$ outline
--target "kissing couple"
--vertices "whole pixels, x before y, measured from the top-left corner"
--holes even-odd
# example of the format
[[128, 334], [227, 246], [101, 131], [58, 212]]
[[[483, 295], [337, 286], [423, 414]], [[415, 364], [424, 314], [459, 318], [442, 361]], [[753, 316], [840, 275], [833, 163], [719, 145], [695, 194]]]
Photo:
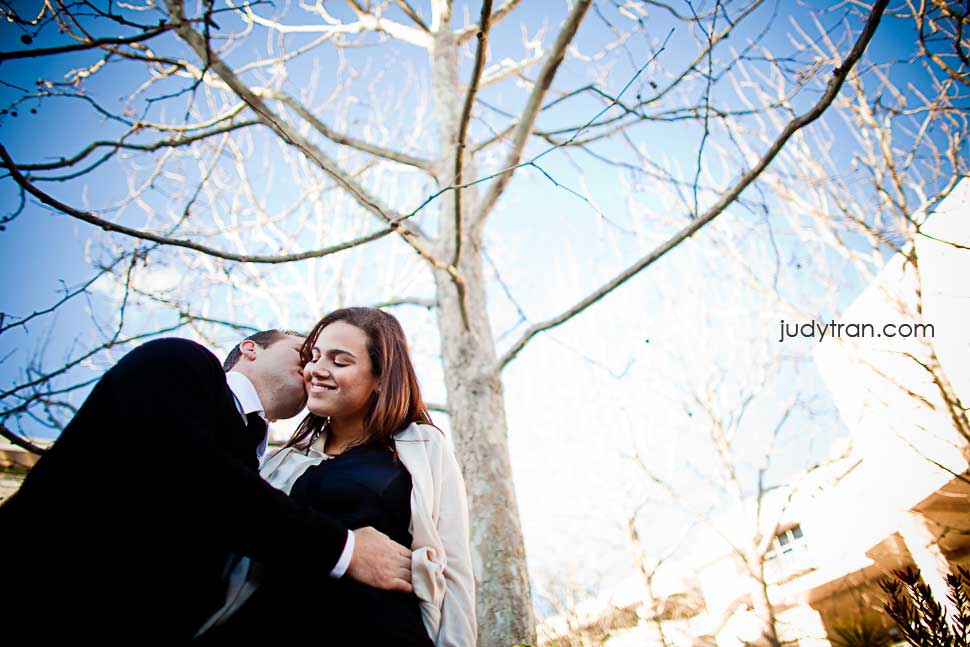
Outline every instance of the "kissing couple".
[[[237, 643], [241, 640], [309, 640], [326, 645], [356, 644], [473, 647], [477, 638], [465, 484], [451, 448], [423, 402], [403, 330], [394, 316], [373, 308], [345, 308], [324, 316], [307, 335], [277, 330], [259, 332], [240, 342], [221, 365], [215, 356], [195, 342], [175, 338], [151, 341], [130, 352], [102, 376], [62, 434], [31, 470], [19, 490], [0, 507], [0, 521], [6, 558], [4, 596], [6, 635], [40, 644], [89, 637], [105, 644]], [[267, 422], [296, 416], [305, 406], [309, 411], [283, 449], [265, 454]]]

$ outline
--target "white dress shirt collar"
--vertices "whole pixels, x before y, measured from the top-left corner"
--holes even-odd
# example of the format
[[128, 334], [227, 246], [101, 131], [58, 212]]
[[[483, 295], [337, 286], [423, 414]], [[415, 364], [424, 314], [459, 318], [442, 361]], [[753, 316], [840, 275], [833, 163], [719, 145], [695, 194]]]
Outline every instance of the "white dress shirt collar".
[[[248, 414], [256, 412], [269, 423], [266, 418], [264, 409], [254, 385], [244, 374], [236, 371], [228, 371], [226, 375], [226, 381], [235, 398], [241, 414], [245, 418]], [[257, 449], [257, 457], [261, 458], [266, 451], [268, 440], [268, 430]]]

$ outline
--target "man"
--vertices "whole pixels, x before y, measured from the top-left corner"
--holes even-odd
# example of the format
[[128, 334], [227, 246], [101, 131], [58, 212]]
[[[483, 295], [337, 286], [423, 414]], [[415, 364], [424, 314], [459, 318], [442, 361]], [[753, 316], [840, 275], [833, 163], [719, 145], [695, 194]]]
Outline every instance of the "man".
[[[225, 570], [232, 554], [249, 556], [266, 563], [348, 576], [381, 588], [410, 591], [410, 552], [371, 528], [350, 532], [338, 523], [299, 506], [257, 476], [257, 453], [265, 441], [265, 419], [296, 415], [305, 400], [301, 376], [300, 337], [269, 331], [239, 344], [239, 357], [228, 377], [210, 351], [185, 339], [151, 341], [128, 354], [103, 376], [51, 449], [38, 461], [18, 492], [0, 507], [0, 535], [3, 539], [5, 638], [22, 636], [42, 645], [44, 639], [93, 638], [102, 643], [174, 643], [186, 641], [223, 602]], [[315, 560], [307, 560], [304, 546], [314, 546]]]

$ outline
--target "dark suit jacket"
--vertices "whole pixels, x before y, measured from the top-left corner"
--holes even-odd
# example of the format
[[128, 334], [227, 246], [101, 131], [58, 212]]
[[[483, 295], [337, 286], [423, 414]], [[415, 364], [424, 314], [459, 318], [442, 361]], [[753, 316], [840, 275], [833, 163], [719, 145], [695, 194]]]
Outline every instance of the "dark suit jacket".
[[4, 625], [42, 645], [43, 638], [99, 637], [103, 643], [164, 644], [186, 641], [224, 598], [223, 570], [231, 551], [286, 568], [330, 573], [347, 541], [344, 526], [300, 506], [262, 480], [256, 470], [255, 446], [236, 407], [218, 360], [204, 348], [187, 340], [167, 339], [150, 342], [128, 354], [103, 376], [55, 444], [37, 463], [18, 492], [0, 507], [0, 540], [4, 560], [2, 588]]

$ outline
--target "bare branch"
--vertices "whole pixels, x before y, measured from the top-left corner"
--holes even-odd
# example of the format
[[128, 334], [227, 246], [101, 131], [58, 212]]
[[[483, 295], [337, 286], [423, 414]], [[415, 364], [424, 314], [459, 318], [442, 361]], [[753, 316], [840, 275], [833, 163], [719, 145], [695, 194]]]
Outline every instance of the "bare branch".
[[450, 415], [450, 411], [447, 406], [443, 404], [430, 402], [426, 402], [425, 405], [429, 411], [434, 411]]
[[877, 0], [860, 35], [843, 63], [835, 69], [824, 94], [812, 108], [789, 122], [755, 166], [742, 176], [738, 182], [701, 216], [683, 228], [666, 242], [641, 259], [560, 315], [531, 326], [510, 348], [500, 359], [496, 367], [500, 370], [512, 360], [535, 335], [558, 326], [567, 321], [601, 299], [698, 231], [717, 217], [759, 176], [796, 132], [819, 118], [832, 103], [839, 92], [848, 74], [861, 57], [876, 30], [889, 0]]
[[[223, 134], [251, 126], [261, 122], [254, 120], [247, 120], [225, 125], [193, 136], [173, 138], [166, 140], [161, 140], [147, 144], [129, 144], [124, 141], [127, 134], [117, 141], [109, 141], [101, 140], [92, 142], [81, 151], [72, 157], [62, 159], [56, 162], [29, 164], [22, 164], [18, 166], [19, 170], [28, 171], [53, 170], [73, 166], [82, 161], [98, 148], [112, 148], [108, 155], [99, 160], [98, 164], [103, 163], [121, 149], [151, 152], [166, 148], [174, 148], [189, 145], [215, 135]], [[32, 177], [36, 181], [62, 178], [52, 178]], [[94, 167], [88, 167], [85, 172], [90, 170]]]
[[0, 422], [0, 435], [6, 438], [12, 443], [37, 455], [43, 455], [47, 450], [27, 440], [9, 429]]
[[414, 21], [420, 28], [424, 32], [430, 33], [430, 30], [426, 24], [406, 0], [395, 0], [404, 13]]
[[81, 294], [86, 293], [88, 288], [108, 272], [126, 256], [122, 256], [115, 260], [110, 266], [103, 268], [91, 278], [73, 290], [65, 290], [65, 295], [51, 306], [34, 312], [9, 324], [4, 324], [4, 317], [0, 315], [0, 335], [13, 328], [20, 327], [26, 328], [27, 324], [34, 319], [51, 313], [55, 311], [66, 302]]
[[[487, 48], [492, 4], [491, 0], [483, 0], [480, 21], [480, 28], [477, 33], [477, 44], [474, 64], [471, 78], [466, 94], [461, 115], [455, 151], [454, 172], [453, 184], [461, 185], [463, 181], [463, 166], [465, 154], [465, 144], [472, 108], [478, 88], [484, 64]], [[463, 231], [462, 208], [462, 189], [458, 188], [454, 192], [455, 227], [454, 250], [452, 265], [458, 267], [461, 258]]]
[[361, 237], [332, 246], [289, 255], [269, 256], [239, 254], [219, 250], [187, 240], [173, 238], [135, 229], [105, 220], [89, 212], [78, 210], [45, 193], [33, 185], [20, 173], [4, 147], [0, 144], [0, 156], [15, 181], [28, 192], [42, 202], [65, 214], [97, 226], [105, 230], [124, 234], [132, 237], [157, 243], [190, 249], [212, 256], [231, 261], [272, 264], [287, 263], [330, 255], [383, 237], [398, 230], [400, 221], [410, 217], [417, 212], [392, 220], [387, 227]]
[[[625, 105], [605, 94], [603, 96], [622, 109], [624, 113], [602, 121], [597, 121], [596, 126], [606, 126], [623, 119], [629, 115], [635, 115], [642, 119], [650, 118], [643, 112], [642, 108], [657, 102], [669, 93], [679, 87], [689, 75], [697, 70], [699, 65], [708, 57], [712, 49], [727, 38], [740, 21], [753, 13], [755, 9], [762, 4], [764, 0], [755, 0], [743, 10], [735, 20], [721, 31], [710, 38], [708, 46], [685, 68], [663, 88], [658, 90], [650, 97], [642, 100], [632, 106]], [[592, 125], [588, 122], [580, 126], [565, 127], [543, 134], [552, 135], [584, 130]], [[496, 139], [503, 138], [507, 134], [507, 130], [498, 136], [479, 145], [479, 150], [493, 143]], [[661, 50], [657, 50], [650, 58], [655, 59]], [[718, 115], [729, 114], [725, 111], [716, 111]], [[550, 107], [557, 102], [553, 101], [543, 109]], [[589, 85], [578, 91], [590, 89]], [[598, 89], [590, 88], [596, 92], [602, 94]], [[533, 133], [542, 136], [543, 133], [537, 132]], [[559, 99], [568, 98], [569, 94]]]
[[379, 15], [371, 14], [355, 0], [347, 0], [358, 16], [362, 28], [382, 32], [392, 37], [414, 45], [426, 48], [430, 47], [432, 42], [428, 28], [418, 30], [404, 25], [392, 20], [388, 20]]
[[[390, 210], [381, 205], [379, 201], [319, 149], [272, 112], [258, 96], [239, 79], [232, 71], [209, 47], [208, 41], [184, 20], [181, 0], [168, 0], [167, 4], [173, 21], [177, 22], [176, 32], [196, 53], [206, 63], [206, 67], [213, 69], [241, 99], [255, 111], [261, 120], [289, 144], [297, 148], [348, 191], [361, 206], [383, 219], [391, 229], [395, 231], [423, 258], [434, 267], [446, 272], [452, 279], [461, 295], [467, 292], [464, 280], [456, 268], [441, 261], [427, 248], [427, 238], [416, 229], [400, 223], [408, 216], [391, 215]], [[462, 315], [467, 327], [467, 309], [462, 305]], [[388, 232], [381, 232], [380, 235], [370, 235], [370, 241]], [[356, 244], [369, 241], [360, 240]]]
[[952, 476], [970, 485], [970, 475], [966, 472], [961, 474], [956, 472], [932, 458], [923, 453], [918, 447], [914, 445], [907, 439], [897, 434], [897, 437], [905, 443], [919, 456], [932, 464], [948, 473]]
[[427, 33], [369, 13], [357, 3], [349, 1], [359, 18], [358, 22], [344, 23], [330, 16], [320, 2], [304, 8], [310, 9], [319, 15], [324, 21], [316, 24], [296, 25], [285, 24], [257, 15], [250, 6], [245, 6], [244, 20], [251, 24], [257, 24], [282, 34], [291, 33], [322, 33], [327, 40], [342, 34], [360, 34], [367, 31], [378, 31], [413, 45], [425, 48], [429, 46], [430, 39]]
[[[100, 352], [113, 348], [158, 335], [172, 332], [184, 326], [186, 322], [180, 319], [176, 324], [159, 329], [125, 338], [120, 338], [121, 329], [119, 325], [111, 338], [100, 346], [86, 352], [74, 359], [65, 363], [57, 369], [0, 393], [0, 400], [4, 399], [21, 391], [48, 382], [54, 378], [82, 364]], [[9, 415], [12, 411], [4, 411], [2, 415]], [[124, 305], [122, 305], [122, 320], [123, 316]]]
[[184, 19], [181, 0], [168, 0], [167, 4], [173, 20], [177, 22], [176, 32], [196, 53], [207, 67], [215, 71], [240, 99], [244, 101], [258, 116], [262, 122], [289, 144], [298, 149], [347, 190], [362, 207], [389, 223], [394, 219], [387, 208], [381, 205], [376, 197], [372, 195], [345, 172], [318, 148], [308, 141], [271, 110], [260, 97], [240, 80], [227, 64], [209, 48], [209, 43], [202, 34], [192, 28], [189, 22]]
[[578, 0], [566, 20], [540, 72], [535, 85], [527, 101], [520, 120], [512, 139], [512, 144], [502, 168], [508, 169], [500, 175], [492, 185], [479, 208], [478, 219], [480, 223], [484, 222], [508, 184], [515, 168], [519, 163], [526, 144], [534, 126], [545, 94], [548, 90], [557, 71], [564, 58], [566, 50], [578, 30], [580, 24], [592, 0]]
[[279, 100], [296, 112], [315, 129], [329, 139], [337, 143], [351, 147], [394, 162], [418, 168], [433, 175], [433, 167], [430, 161], [378, 146], [350, 136], [335, 131], [321, 121], [304, 106], [289, 95], [279, 92], [268, 91], [263, 93], [265, 96]]
[[370, 307], [378, 309], [402, 306], [407, 305], [425, 308], [430, 310], [437, 307], [437, 301], [433, 299], [425, 299], [414, 297], [389, 300], [373, 304]]
[[131, 44], [147, 40], [173, 29], [174, 25], [166, 24], [130, 37], [101, 38], [75, 44], [57, 47], [43, 48], [4, 52], [0, 52], [0, 62], [18, 59], [31, 58], [75, 52], [107, 46]]
[[[498, 23], [516, 8], [520, 4], [521, 0], [506, 0], [495, 12], [491, 14], [489, 21], [493, 25]], [[455, 32], [456, 43], [461, 44], [471, 39], [479, 30], [479, 25], [470, 25]]]
[[938, 238], [926, 233], [919, 228], [917, 232], [918, 235], [943, 244], [951, 246], [957, 249], [970, 250], [970, 246], [963, 245], [952, 241], [949, 241]]

